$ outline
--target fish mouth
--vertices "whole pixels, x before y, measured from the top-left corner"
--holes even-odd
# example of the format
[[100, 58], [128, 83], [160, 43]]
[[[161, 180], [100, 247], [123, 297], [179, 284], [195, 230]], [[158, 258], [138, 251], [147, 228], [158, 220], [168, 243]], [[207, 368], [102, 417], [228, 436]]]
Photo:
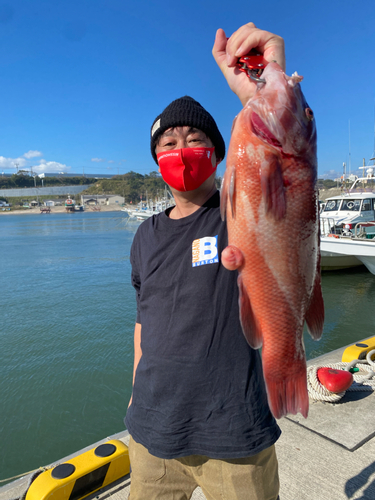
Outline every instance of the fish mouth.
[[251, 124], [254, 132], [258, 137], [272, 146], [282, 150], [282, 145], [276, 137], [269, 129], [257, 113], [253, 112], [251, 115]]

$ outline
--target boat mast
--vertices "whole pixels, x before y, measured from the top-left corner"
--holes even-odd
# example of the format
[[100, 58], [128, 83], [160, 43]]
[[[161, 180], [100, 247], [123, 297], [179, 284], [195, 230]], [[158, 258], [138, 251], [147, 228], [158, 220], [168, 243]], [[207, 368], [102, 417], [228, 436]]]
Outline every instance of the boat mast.
[[349, 176], [350, 178], [351, 170], [351, 152], [350, 135], [350, 119], [349, 122]]

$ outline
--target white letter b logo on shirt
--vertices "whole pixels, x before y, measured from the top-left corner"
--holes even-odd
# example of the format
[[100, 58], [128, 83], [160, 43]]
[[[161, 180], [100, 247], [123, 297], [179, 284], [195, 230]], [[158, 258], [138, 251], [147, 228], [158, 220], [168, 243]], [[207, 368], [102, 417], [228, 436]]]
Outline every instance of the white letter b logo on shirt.
[[193, 241], [192, 248], [192, 266], [194, 267], [218, 262], [217, 236], [212, 237], [206, 237], [198, 239]]

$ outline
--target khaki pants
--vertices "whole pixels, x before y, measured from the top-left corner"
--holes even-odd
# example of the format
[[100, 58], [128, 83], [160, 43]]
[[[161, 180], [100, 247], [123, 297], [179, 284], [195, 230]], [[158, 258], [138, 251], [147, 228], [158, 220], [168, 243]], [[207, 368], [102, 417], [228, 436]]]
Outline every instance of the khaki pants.
[[129, 500], [189, 500], [196, 487], [200, 486], [208, 500], [277, 500], [279, 490], [278, 465], [274, 445], [254, 456], [240, 459], [212, 459], [199, 455], [193, 455], [177, 459], [164, 460], [150, 454], [147, 449], [130, 438], [129, 452], [132, 471], [131, 476], [131, 484]]

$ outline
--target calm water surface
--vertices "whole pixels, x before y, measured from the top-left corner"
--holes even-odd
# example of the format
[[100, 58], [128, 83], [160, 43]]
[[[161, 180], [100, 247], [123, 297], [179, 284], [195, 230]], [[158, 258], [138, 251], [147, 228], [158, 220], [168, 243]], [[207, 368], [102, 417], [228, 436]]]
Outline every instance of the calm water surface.
[[[0, 326], [0, 447], [0, 479], [22, 473], [57, 460], [94, 442], [124, 429], [123, 420], [131, 392], [135, 298], [130, 282], [130, 247], [137, 225], [127, 223], [120, 213], [76, 213], [72, 214], [18, 215], [0, 216], [1, 321]], [[374, 336], [375, 277], [363, 268], [355, 271], [323, 274], [323, 283], [326, 317], [323, 339], [316, 343], [305, 334], [306, 357], [311, 358], [366, 337]]]

